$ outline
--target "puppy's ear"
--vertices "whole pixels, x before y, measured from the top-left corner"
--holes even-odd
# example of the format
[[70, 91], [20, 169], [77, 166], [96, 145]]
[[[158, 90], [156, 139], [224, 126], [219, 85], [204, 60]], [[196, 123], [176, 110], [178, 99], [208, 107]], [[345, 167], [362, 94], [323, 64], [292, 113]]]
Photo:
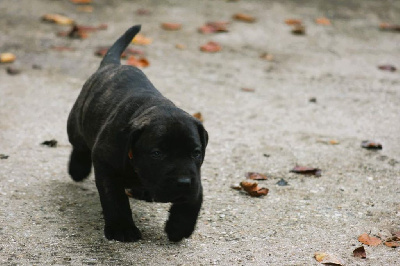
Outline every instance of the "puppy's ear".
[[201, 122], [197, 122], [197, 126], [200, 138], [200, 139], [202, 146], [202, 157], [204, 161], [205, 155], [205, 153], [206, 147], [208, 143], [208, 133], [205, 129], [202, 123]]
[[132, 119], [126, 127], [122, 130], [126, 136], [129, 136], [126, 140], [125, 147], [125, 154], [130, 158], [128, 159], [132, 159], [135, 152], [132, 147], [136, 144], [145, 128], [149, 123], [150, 125], [150, 117], [144, 114]]

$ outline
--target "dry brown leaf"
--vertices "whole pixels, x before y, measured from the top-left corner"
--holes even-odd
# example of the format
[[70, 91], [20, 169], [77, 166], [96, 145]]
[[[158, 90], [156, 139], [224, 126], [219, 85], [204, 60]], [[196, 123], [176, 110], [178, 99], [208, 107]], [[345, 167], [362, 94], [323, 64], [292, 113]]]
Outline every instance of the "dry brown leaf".
[[240, 185], [250, 196], [255, 197], [259, 197], [265, 195], [267, 195], [269, 191], [267, 188], [259, 187], [257, 182], [253, 181], [242, 181], [240, 184]]
[[73, 20], [70, 18], [69, 17], [58, 14], [46, 14], [42, 16], [42, 20], [45, 21], [62, 25], [70, 25], [74, 24], [74, 20]]
[[204, 119], [201, 113], [202, 112], [197, 112], [193, 114], [193, 118], [194, 117], [202, 122], [204, 122]]
[[0, 56], [0, 63], [11, 63], [15, 61], [16, 57], [14, 54], [10, 53], [1, 53]]
[[138, 34], [133, 38], [132, 43], [139, 45], [148, 45], [152, 43], [152, 39], [144, 36], [143, 34]]
[[294, 25], [292, 30], [291, 32], [296, 35], [305, 35], [305, 26], [301, 25]]
[[298, 19], [286, 19], [285, 22], [287, 25], [301, 25], [302, 23], [302, 21]]
[[233, 15], [233, 19], [249, 23], [254, 23], [256, 20], [254, 16], [247, 14], [242, 13], [238, 13]]
[[400, 25], [398, 25], [387, 23], [381, 23], [379, 27], [381, 30], [386, 31], [395, 31], [400, 32]]
[[370, 236], [366, 233], [364, 233], [358, 237], [358, 241], [366, 245], [371, 246], [377, 246], [382, 243], [382, 240], [376, 237]]
[[362, 141], [361, 146], [363, 148], [368, 149], [372, 149], [376, 150], [378, 149], [382, 149], [382, 144], [379, 143], [374, 141], [364, 140], [366, 141]]
[[290, 172], [296, 173], [300, 174], [309, 175], [321, 176], [321, 170], [317, 168], [308, 167], [302, 166], [295, 166]]
[[400, 247], [400, 241], [385, 241], [384, 244], [388, 247], [395, 248]]
[[83, 5], [81, 6], [77, 6], [76, 10], [79, 12], [92, 13], [94, 8], [92, 7], [94, 6], [87, 5]]
[[255, 89], [251, 88], [241, 88], [242, 91], [247, 92], [255, 92]]
[[260, 55], [260, 58], [268, 61], [273, 61], [274, 57], [272, 54], [266, 53], [264, 53]]
[[398, 69], [394, 66], [392, 65], [380, 65], [377, 67], [381, 70], [392, 72], [394, 72]]
[[344, 265], [344, 262], [340, 259], [335, 256], [335, 255], [323, 252], [316, 252], [314, 255], [315, 259], [319, 262], [323, 264], [336, 265]]
[[331, 23], [329, 19], [324, 17], [319, 17], [321, 18], [317, 18], [315, 21], [317, 24], [324, 25], [328, 26], [332, 24]]
[[162, 29], [172, 31], [180, 30], [182, 28], [182, 24], [178, 23], [162, 23], [161, 25]]
[[237, 190], [242, 190], [242, 186], [241, 188], [240, 184], [235, 184], [231, 185], [231, 188]]
[[245, 175], [245, 176], [247, 179], [258, 180], [267, 180], [267, 178], [264, 174], [253, 172], [247, 172]]
[[204, 34], [213, 33], [224, 32], [228, 32], [227, 25], [228, 27], [229, 22], [225, 21], [217, 21], [213, 22], [208, 22], [204, 25], [199, 28], [198, 30], [199, 32]]
[[151, 15], [152, 12], [150, 10], [142, 8], [138, 9], [136, 12], [136, 14], [141, 15]]
[[126, 63], [127, 65], [131, 65], [132, 66], [144, 68], [144, 67], [148, 67], [150, 64], [149, 62], [146, 58], [142, 57], [137, 59], [135, 56], [131, 55], [128, 59]]
[[354, 257], [363, 258], [363, 259], [366, 258], [366, 252], [364, 246], [360, 246], [362, 247], [359, 247], [354, 250], [353, 251], [353, 255]]
[[178, 49], [182, 50], [186, 49], [186, 46], [183, 44], [177, 44], [174, 46]]
[[220, 45], [216, 42], [211, 41], [205, 44], [200, 47], [200, 50], [204, 52], [214, 53], [220, 51], [222, 49]]
[[69, 1], [75, 4], [88, 4], [92, 3], [92, 0], [71, 0]]

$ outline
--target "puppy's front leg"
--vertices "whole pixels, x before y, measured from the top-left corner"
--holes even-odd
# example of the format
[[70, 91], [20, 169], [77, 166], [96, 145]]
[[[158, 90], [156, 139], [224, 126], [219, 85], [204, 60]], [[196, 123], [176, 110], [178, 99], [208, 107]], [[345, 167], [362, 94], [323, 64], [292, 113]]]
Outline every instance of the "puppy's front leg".
[[116, 240], [124, 242], [132, 242], [141, 239], [141, 234], [139, 230], [134, 224], [128, 198], [125, 193], [124, 188], [119, 177], [112, 168], [106, 166], [106, 164], [94, 161], [94, 165], [96, 185], [99, 193], [105, 222], [104, 232], [107, 239], [112, 240]]
[[192, 202], [182, 203], [173, 203], [169, 212], [170, 212], [169, 218], [166, 224], [165, 230], [167, 234], [170, 241], [176, 242], [180, 241], [184, 238], [188, 238], [193, 233], [198, 217], [199, 212], [202, 204], [202, 193], [200, 193], [198, 199]]

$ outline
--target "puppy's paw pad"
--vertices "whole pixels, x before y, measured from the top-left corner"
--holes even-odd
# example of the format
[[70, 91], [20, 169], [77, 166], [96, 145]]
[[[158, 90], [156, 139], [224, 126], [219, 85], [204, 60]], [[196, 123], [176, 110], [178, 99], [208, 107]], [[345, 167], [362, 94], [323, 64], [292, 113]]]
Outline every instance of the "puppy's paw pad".
[[131, 226], [127, 228], [120, 228], [116, 227], [106, 226], [104, 230], [106, 238], [109, 240], [116, 240], [122, 242], [135, 242], [143, 238], [142, 237], [140, 230], [135, 226]]

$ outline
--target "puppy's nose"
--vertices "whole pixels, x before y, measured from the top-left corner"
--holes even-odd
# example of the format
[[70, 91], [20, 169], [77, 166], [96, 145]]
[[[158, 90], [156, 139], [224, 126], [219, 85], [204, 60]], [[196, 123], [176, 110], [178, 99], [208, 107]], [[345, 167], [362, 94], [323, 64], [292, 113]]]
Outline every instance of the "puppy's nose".
[[185, 178], [179, 178], [177, 181], [177, 183], [178, 187], [183, 188], [188, 188], [190, 187], [192, 182], [190, 178], [183, 177]]

